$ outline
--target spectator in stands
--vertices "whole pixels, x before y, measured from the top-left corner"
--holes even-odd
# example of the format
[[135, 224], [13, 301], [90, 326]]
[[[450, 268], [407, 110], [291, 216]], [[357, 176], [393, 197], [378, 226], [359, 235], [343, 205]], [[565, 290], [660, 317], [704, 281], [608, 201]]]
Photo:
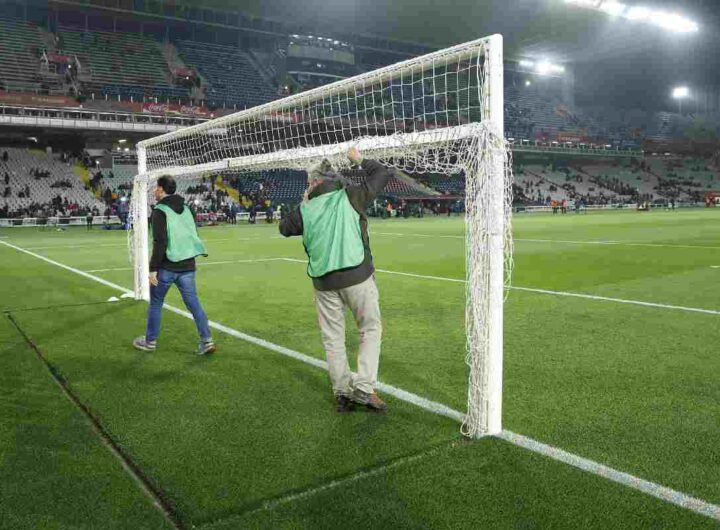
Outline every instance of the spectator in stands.
[[4, 151], [2, 157], [2, 161], [6, 163], [8, 162], [9, 158], [9, 156], [7, 151]]
[[[308, 274], [312, 277], [321, 333], [328, 361], [330, 378], [338, 412], [350, 412], [353, 401], [378, 411], [384, 411], [387, 405], [375, 394], [381, 341], [381, 322], [378, 291], [374, 279], [374, 270], [368, 236], [366, 211], [391, 178], [391, 174], [380, 162], [364, 160], [357, 149], [353, 148], [348, 151], [349, 160], [363, 169], [368, 176], [362, 184], [348, 186], [346, 180], [336, 174], [327, 160], [310, 169], [308, 177], [309, 185], [300, 208], [290, 212], [280, 225], [280, 233], [286, 237], [302, 235], [304, 246], [309, 258]], [[345, 341], [345, 307], [352, 309], [360, 332], [360, 343], [358, 357], [358, 376], [353, 379], [348, 362]]]
[[192, 313], [201, 340], [195, 353], [202, 355], [213, 353], [216, 349], [210, 330], [207, 316], [198, 298], [196, 290], [196, 267], [195, 258], [200, 255], [206, 255], [204, 246], [198, 235], [193, 214], [181, 196], [175, 194], [176, 188], [176, 181], [171, 176], [163, 176], [158, 179], [155, 191], [155, 197], [158, 202], [153, 211], [151, 219], [153, 234], [153, 252], [150, 262], [150, 270], [151, 298], [145, 335], [134, 340], [133, 345], [140, 350], [153, 352], [156, 348], [156, 341], [160, 331], [162, 309], [167, 292], [174, 283], [179, 289], [186, 307]]
[[10, 176], [8, 172], [5, 172], [4, 178], [4, 182], [7, 186], [9, 184], [10, 180]]

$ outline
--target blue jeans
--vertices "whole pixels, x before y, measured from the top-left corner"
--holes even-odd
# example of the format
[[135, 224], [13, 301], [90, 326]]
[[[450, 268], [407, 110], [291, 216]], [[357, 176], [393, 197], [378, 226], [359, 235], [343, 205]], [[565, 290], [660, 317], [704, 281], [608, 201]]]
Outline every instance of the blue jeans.
[[162, 269], [158, 270], [158, 286], [151, 286], [146, 335], [147, 342], [156, 340], [160, 332], [162, 309], [167, 292], [173, 284], [177, 285], [185, 305], [192, 314], [201, 340], [210, 341], [211, 335], [207, 316], [198, 298], [196, 288], [196, 271], [177, 272]]

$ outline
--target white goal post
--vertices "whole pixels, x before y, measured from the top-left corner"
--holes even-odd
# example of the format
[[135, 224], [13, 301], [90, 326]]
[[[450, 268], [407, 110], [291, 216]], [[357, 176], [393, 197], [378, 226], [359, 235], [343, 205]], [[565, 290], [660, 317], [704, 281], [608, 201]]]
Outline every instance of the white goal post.
[[130, 211], [130, 247], [135, 273], [135, 298], [149, 300], [149, 247], [148, 236], [149, 196], [153, 182], [162, 174], [182, 179], [280, 169], [303, 169], [325, 158], [342, 170], [349, 169], [346, 151], [355, 145], [365, 157], [374, 158], [389, 167], [410, 173], [464, 174], [466, 182], [466, 359], [469, 369], [468, 408], [462, 431], [472, 437], [496, 434], [502, 431], [503, 302], [511, 268], [512, 242], [510, 234], [511, 176], [510, 152], [504, 139], [503, 64], [503, 38], [498, 34], [425, 55], [138, 143], [138, 174], [135, 178]]

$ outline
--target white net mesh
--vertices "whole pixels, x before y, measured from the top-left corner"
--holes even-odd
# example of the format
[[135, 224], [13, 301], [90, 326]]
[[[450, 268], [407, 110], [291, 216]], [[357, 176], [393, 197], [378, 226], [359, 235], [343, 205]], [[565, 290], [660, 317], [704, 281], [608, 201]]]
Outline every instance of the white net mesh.
[[159, 175], [171, 175], [180, 181], [205, 175], [228, 175], [270, 169], [304, 169], [326, 158], [339, 169], [350, 167], [345, 154], [350, 147], [357, 147], [364, 156], [409, 173], [464, 173], [466, 179], [467, 291], [467, 360], [470, 370], [467, 418], [462, 432], [475, 437], [498, 429], [488, 426], [488, 415], [495, 415], [499, 427], [502, 351], [502, 315], [503, 287], [509, 280], [512, 245], [510, 236], [511, 170], [509, 151], [502, 135], [502, 62], [501, 37], [490, 37], [444, 50], [166, 135], [142, 142], [139, 147], [139, 169], [142, 173], [136, 177], [130, 216], [136, 230], [131, 245], [136, 271], [136, 297], [147, 299], [147, 210], [149, 186]]

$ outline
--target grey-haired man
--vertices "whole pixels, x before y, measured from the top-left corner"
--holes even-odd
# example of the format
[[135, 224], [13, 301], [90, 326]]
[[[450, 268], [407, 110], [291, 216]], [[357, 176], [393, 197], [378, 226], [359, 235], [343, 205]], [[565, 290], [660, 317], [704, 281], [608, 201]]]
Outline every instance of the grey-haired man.
[[[309, 259], [308, 273], [313, 282], [319, 324], [328, 363], [328, 368], [338, 412], [350, 411], [354, 402], [377, 411], [384, 411], [387, 407], [375, 392], [379, 362], [382, 329], [378, 292], [374, 277], [374, 269], [368, 234], [368, 220], [365, 212], [386, 185], [391, 175], [388, 169], [378, 162], [362, 158], [358, 150], [353, 148], [347, 153], [350, 161], [361, 168], [367, 177], [360, 185], [349, 185], [343, 177], [336, 173], [329, 162], [325, 160], [308, 171], [308, 186], [301, 206], [288, 214], [280, 223], [280, 232], [284, 237], [303, 236], [303, 243]], [[360, 335], [357, 376], [353, 378], [348, 361], [345, 340], [345, 308], [352, 310]]]

